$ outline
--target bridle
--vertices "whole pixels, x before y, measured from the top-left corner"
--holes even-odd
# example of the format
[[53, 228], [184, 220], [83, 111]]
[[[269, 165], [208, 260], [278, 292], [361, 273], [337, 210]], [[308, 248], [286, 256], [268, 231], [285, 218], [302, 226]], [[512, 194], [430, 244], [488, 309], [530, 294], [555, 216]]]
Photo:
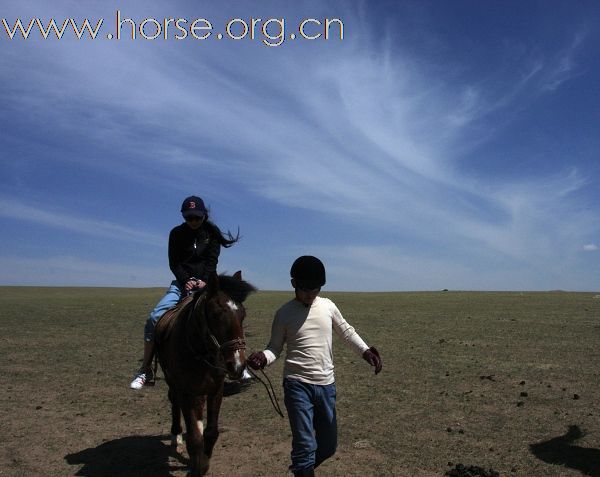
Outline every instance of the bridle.
[[[214, 345], [215, 352], [213, 356], [208, 355], [208, 350], [209, 346], [203, 346], [204, 349], [198, 351], [194, 346], [190, 338], [190, 334], [186, 333], [187, 344], [195, 359], [201, 361], [210, 367], [219, 371], [227, 373], [227, 369], [216, 364], [219, 358], [223, 359], [226, 352], [233, 352], [246, 349], [246, 341], [240, 337], [221, 343], [217, 339], [210, 328], [206, 319], [206, 296], [203, 292], [198, 298], [190, 311], [189, 320], [191, 320], [199, 335], [202, 339], [204, 345], [210, 343]], [[202, 303], [203, 308], [201, 311], [207, 329], [203, 332], [195, 318], [197, 309]], [[216, 363], [214, 364], [208, 360], [212, 357]]]
[[219, 351], [222, 353], [229, 351], [233, 351], [244, 350], [246, 349], [246, 342], [241, 338], [236, 338], [220, 344], [215, 336], [209, 331], [208, 335]]

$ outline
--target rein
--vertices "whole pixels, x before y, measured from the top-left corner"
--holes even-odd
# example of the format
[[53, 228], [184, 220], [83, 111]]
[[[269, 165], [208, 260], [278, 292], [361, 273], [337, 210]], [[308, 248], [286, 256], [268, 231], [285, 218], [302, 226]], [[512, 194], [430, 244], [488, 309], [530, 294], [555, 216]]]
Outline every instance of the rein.
[[268, 385], [255, 373], [253, 369], [247, 366], [246, 370], [247, 369], [253, 377], [263, 384], [267, 392], [272, 405], [275, 410], [280, 417], [284, 419], [284, 415], [282, 411], [278, 401], [272, 384], [269, 378], [265, 372], [261, 369], [259, 370], [268, 383]]
[[[224, 352], [231, 351], [246, 350], [246, 341], [239, 337], [220, 344], [206, 323], [206, 332], [201, 329], [195, 318], [195, 314], [197, 307], [201, 305], [205, 307], [202, 311], [203, 318], [206, 319], [206, 297], [203, 293], [195, 302], [187, 318], [189, 324], [189, 319], [206, 345], [206, 341], [212, 342], [216, 350], [215, 357]], [[246, 368], [251, 374], [256, 379], [264, 386], [274, 409], [281, 418], [285, 418], [279, 403], [271, 381], [264, 370], [260, 370], [263, 377], [267, 382], [262, 379], [248, 366]], [[227, 369], [209, 362], [208, 349], [197, 351], [192, 342], [190, 337], [190, 333], [186, 333], [187, 348], [192, 352], [194, 359], [201, 361], [209, 367], [214, 369], [220, 372], [227, 373]], [[209, 336], [207, 340], [205, 335]]]
[[[211, 342], [215, 345], [217, 352], [214, 357], [219, 358], [219, 354], [228, 351], [233, 351], [244, 350], [246, 347], [246, 341], [239, 337], [221, 344], [214, 335], [206, 323], [206, 333]], [[207, 352], [209, 350], [196, 351], [190, 339], [190, 334], [186, 333], [187, 346], [192, 351], [194, 359], [201, 361], [208, 366], [221, 372], [227, 373], [227, 369], [221, 366], [216, 365], [209, 362]], [[205, 344], [207, 344], [204, 335], [205, 334], [200, 328], [195, 318], [194, 314], [201, 301], [206, 306], [206, 297], [203, 293], [195, 303], [187, 319], [191, 321]], [[203, 313], [203, 318], [206, 319], [206, 312], [204, 308]]]

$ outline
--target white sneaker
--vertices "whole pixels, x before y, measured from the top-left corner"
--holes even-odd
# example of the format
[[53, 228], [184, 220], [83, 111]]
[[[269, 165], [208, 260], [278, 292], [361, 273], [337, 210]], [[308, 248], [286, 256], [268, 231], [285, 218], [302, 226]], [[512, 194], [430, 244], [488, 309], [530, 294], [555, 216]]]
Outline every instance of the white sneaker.
[[138, 390], [144, 387], [144, 386], [152, 377], [152, 373], [153, 372], [150, 371], [146, 372], [138, 372], [134, 377], [134, 378], [130, 384], [130, 388]]

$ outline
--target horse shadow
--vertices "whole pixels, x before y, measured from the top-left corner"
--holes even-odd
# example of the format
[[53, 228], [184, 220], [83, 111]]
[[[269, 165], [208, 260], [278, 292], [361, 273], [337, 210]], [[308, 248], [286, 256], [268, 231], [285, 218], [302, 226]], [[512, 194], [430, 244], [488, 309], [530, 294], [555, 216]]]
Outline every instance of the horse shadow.
[[530, 451], [539, 459], [550, 464], [559, 465], [580, 471], [584, 475], [595, 477], [600, 477], [600, 449], [588, 448], [573, 445], [574, 441], [581, 438], [585, 435], [577, 425], [571, 425], [565, 434], [549, 440], [529, 445]]
[[187, 469], [188, 462], [170, 446], [170, 436], [131, 436], [105, 442], [97, 447], [90, 448], [64, 456], [69, 465], [84, 465], [75, 475], [87, 477], [129, 477], [133, 476], [164, 477], [171, 476], [171, 472]]

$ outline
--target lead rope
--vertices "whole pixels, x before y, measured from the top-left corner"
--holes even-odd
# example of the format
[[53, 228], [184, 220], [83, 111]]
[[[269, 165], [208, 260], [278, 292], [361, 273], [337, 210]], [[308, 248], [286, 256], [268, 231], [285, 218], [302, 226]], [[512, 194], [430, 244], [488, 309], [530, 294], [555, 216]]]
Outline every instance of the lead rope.
[[284, 418], [284, 415], [281, 409], [278, 401], [272, 384], [269, 378], [262, 368], [260, 371], [265, 379], [268, 381], [268, 386], [249, 366], [247, 368], [252, 376], [262, 383], [265, 388], [266, 389], [272, 405], [275, 410], [280, 416], [282, 418]]

